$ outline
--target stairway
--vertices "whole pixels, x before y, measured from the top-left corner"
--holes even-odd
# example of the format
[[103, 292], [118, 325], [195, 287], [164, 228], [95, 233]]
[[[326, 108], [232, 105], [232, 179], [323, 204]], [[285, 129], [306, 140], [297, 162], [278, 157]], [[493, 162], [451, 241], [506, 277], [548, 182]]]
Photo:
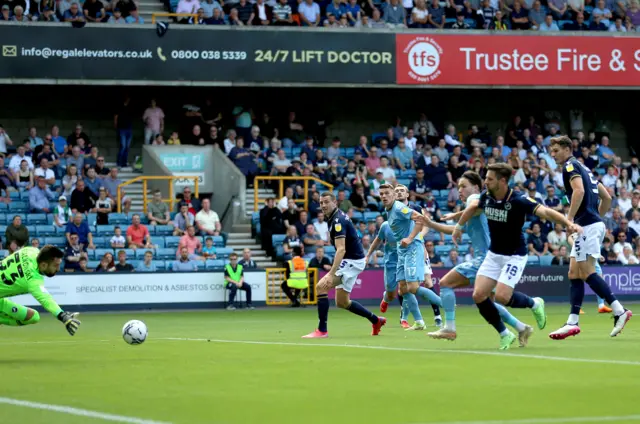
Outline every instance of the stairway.
[[[142, 181], [125, 187], [124, 190], [127, 196], [131, 199], [132, 203], [130, 212], [143, 213], [143, 202]], [[125, 182], [140, 176], [143, 175], [138, 172], [134, 172], [132, 167], [123, 167], [119, 169], [118, 178], [123, 182]], [[109, 168], [117, 166], [116, 163], [109, 162], [105, 165]]]
[[[152, 24], [152, 17], [153, 13], [160, 13], [165, 12], [165, 10], [162, 2], [156, 1], [144, 1], [137, 3], [139, 14], [143, 19], [146, 24]], [[161, 17], [160, 20], [168, 20], [171, 18]]]
[[272, 260], [260, 246], [251, 236], [250, 230], [249, 232], [233, 232], [229, 234], [226, 247], [232, 248], [238, 255], [241, 259], [243, 249], [248, 248], [252, 251], [252, 258], [256, 263], [259, 268], [277, 267], [277, 263]]
[[258, 192], [258, 209], [254, 210], [254, 201], [255, 189], [249, 187], [246, 191], [246, 202], [245, 206], [246, 216], [250, 219], [254, 211], [258, 211], [264, 206], [264, 199], [272, 197], [276, 197], [275, 193], [272, 189], [266, 188], [260, 188]]

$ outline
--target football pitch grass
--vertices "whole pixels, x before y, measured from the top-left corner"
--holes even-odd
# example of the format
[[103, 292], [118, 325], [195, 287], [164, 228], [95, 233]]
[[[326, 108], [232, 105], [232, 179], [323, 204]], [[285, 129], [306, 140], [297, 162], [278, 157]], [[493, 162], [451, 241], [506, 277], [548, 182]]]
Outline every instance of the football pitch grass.
[[[567, 305], [548, 305], [548, 325], [544, 331], [536, 331], [527, 348], [498, 352], [498, 337], [470, 305], [458, 309], [458, 340], [454, 342], [428, 339], [425, 332], [405, 332], [398, 324], [398, 308], [391, 308], [386, 315], [389, 321], [379, 337], [370, 336], [371, 326], [363, 319], [332, 307], [329, 319], [329, 339], [305, 340], [300, 337], [316, 328], [316, 308], [193, 312], [82, 314], [82, 326], [75, 337], [69, 337], [61, 324], [45, 314], [38, 325], [18, 328], [0, 327], [2, 386], [0, 390], [0, 423], [85, 424], [113, 422], [145, 424], [328, 423], [369, 424], [467, 423], [480, 424], [511, 424], [603, 422], [627, 423], [640, 421], [640, 321], [631, 320], [623, 334], [613, 339], [608, 336], [612, 326], [611, 315], [597, 315], [595, 304], [587, 304], [581, 320], [583, 334], [564, 341], [551, 341], [547, 335], [566, 321]], [[128, 346], [121, 338], [121, 328], [128, 319], [142, 319], [149, 327], [149, 337], [142, 346]], [[520, 310], [515, 314], [524, 322], [536, 324], [529, 310]], [[428, 324], [432, 324], [430, 308], [422, 307]]]

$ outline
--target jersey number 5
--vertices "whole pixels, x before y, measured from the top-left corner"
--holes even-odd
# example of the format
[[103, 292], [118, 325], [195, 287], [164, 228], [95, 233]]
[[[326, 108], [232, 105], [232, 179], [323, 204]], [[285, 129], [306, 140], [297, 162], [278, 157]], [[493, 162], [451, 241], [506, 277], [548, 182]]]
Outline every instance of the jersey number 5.
[[589, 177], [591, 185], [592, 185], [591, 190], [593, 193], [598, 194], [598, 182], [594, 176], [590, 169], [580, 162], [578, 162], [586, 171]]
[[[22, 267], [20, 263], [20, 258], [18, 252], [14, 258], [10, 257], [5, 261], [0, 262], [0, 271], [1, 273], [0, 278], [4, 284], [9, 285], [13, 285], [17, 278], [24, 278], [24, 273]], [[10, 267], [13, 263], [18, 263], [16, 270], [18, 272], [13, 272], [9, 273], [5, 272], [9, 266]]]

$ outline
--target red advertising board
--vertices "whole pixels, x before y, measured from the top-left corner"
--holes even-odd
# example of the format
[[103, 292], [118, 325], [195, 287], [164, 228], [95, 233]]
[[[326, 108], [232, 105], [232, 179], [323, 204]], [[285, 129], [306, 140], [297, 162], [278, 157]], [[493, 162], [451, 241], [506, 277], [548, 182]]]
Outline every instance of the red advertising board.
[[640, 37], [590, 36], [535, 36], [513, 35], [487, 35], [397, 34], [396, 39], [396, 63], [397, 83], [406, 85], [465, 86], [469, 85], [500, 86], [591, 86], [609, 87], [640, 86]]

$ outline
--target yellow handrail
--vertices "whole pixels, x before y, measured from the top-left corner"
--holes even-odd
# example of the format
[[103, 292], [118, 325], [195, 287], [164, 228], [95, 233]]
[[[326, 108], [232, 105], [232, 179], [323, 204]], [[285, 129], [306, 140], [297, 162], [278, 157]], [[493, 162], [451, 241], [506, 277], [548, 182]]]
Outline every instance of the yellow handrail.
[[159, 13], [153, 13], [152, 16], [152, 24], [156, 24], [156, 17], [191, 17], [194, 19], [194, 23], [197, 22], [197, 14], [177, 13], [161, 12], [157, 12]]
[[312, 181], [326, 186], [328, 191], [333, 191], [333, 185], [326, 182], [315, 177], [303, 176], [257, 176], [254, 180], [254, 211], [259, 211], [259, 198], [258, 194], [260, 181], [271, 181], [275, 180], [279, 181], [278, 199], [281, 199], [284, 195], [284, 181], [304, 181], [304, 197], [301, 199], [293, 199], [297, 203], [303, 203], [304, 210], [308, 210], [309, 196], [309, 182]]
[[197, 198], [199, 194], [199, 177], [195, 176], [138, 176], [119, 185], [117, 191], [117, 210], [119, 214], [122, 209], [122, 191], [125, 187], [134, 183], [142, 181], [143, 187], [143, 210], [146, 215], [147, 211], [147, 206], [148, 180], [164, 180], [169, 181], [169, 199], [160, 199], [164, 202], [170, 204], [170, 211], [173, 211], [175, 202], [174, 187], [173, 181], [177, 179], [190, 179], [194, 181], [194, 196]]

